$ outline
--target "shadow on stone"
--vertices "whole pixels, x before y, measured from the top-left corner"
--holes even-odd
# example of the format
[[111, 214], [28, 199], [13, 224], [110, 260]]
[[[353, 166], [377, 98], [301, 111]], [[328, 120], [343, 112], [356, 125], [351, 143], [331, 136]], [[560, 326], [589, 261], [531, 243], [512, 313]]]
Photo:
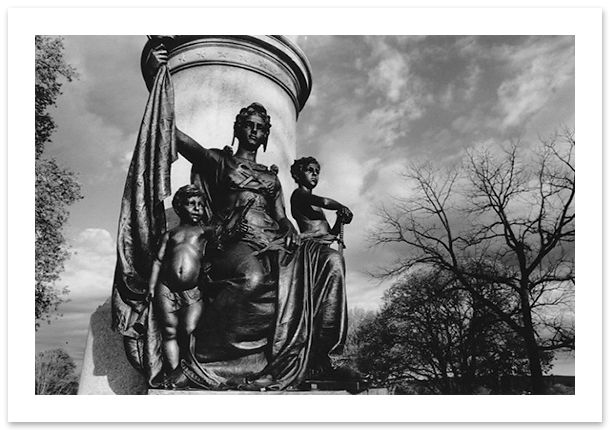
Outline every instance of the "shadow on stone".
[[79, 387], [78, 395], [126, 395], [147, 394], [147, 388], [144, 378], [130, 365], [124, 351], [123, 336], [111, 330], [111, 301], [109, 299], [92, 314]]

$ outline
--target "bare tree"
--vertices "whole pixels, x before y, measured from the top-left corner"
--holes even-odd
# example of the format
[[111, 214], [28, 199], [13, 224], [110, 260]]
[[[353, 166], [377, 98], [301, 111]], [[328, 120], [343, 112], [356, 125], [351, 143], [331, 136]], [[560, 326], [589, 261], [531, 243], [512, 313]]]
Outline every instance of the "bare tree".
[[[542, 139], [532, 151], [519, 142], [512, 142], [507, 148], [487, 148], [469, 152], [461, 167], [446, 170], [429, 164], [412, 165], [404, 176], [412, 187], [410, 196], [396, 200], [392, 207], [382, 209], [380, 226], [372, 233], [373, 245], [393, 245], [400, 254], [396, 261], [381, 269], [376, 275], [387, 278], [397, 276], [421, 265], [427, 265], [450, 273], [458, 280], [457, 287], [467, 291], [483, 305], [493, 312], [523, 339], [529, 363], [533, 394], [541, 394], [545, 391], [541, 364], [542, 352], [565, 348], [573, 349], [575, 340], [573, 313], [574, 294], [575, 186], [574, 151], [575, 138], [573, 131], [565, 130], [546, 140]], [[480, 288], [484, 284], [503, 290], [502, 294], [490, 294], [490, 288]]]

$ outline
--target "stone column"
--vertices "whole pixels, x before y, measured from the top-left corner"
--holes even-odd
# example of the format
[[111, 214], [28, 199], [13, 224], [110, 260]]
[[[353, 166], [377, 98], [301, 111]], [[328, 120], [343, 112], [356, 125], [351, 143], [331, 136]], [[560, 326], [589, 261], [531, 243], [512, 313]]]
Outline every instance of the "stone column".
[[[279, 176], [287, 200], [295, 184], [288, 171], [296, 155], [296, 120], [311, 91], [311, 71], [308, 61], [300, 49], [285, 36], [174, 36], [173, 40], [165, 43], [170, 53], [168, 63], [175, 91], [176, 125], [206, 148], [221, 148], [231, 144], [235, 117], [241, 108], [253, 102], [263, 103], [271, 117], [272, 128], [266, 152], [259, 151], [257, 161], [266, 165], [276, 164], [280, 170]], [[190, 163], [181, 157], [172, 167], [172, 192], [190, 181]], [[151, 40], [144, 49], [143, 58], [147, 56], [153, 45]]]

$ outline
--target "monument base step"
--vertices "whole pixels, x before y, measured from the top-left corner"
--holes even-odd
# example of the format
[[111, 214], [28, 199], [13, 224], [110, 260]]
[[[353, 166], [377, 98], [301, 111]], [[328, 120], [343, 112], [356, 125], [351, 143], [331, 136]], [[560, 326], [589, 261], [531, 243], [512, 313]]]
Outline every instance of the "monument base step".
[[371, 388], [370, 385], [360, 381], [334, 381], [316, 380], [314, 379], [305, 381], [298, 386], [299, 391], [346, 391], [352, 394], [357, 394]]
[[[174, 390], [148, 389], [148, 395], [351, 395], [347, 390], [311, 390], [307, 391], [299, 390], [267, 391], [239, 391], [235, 390], [223, 391], [193, 390]], [[384, 388], [370, 388], [357, 393], [359, 395], [388, 395], [389, 393], [388, 389]]]

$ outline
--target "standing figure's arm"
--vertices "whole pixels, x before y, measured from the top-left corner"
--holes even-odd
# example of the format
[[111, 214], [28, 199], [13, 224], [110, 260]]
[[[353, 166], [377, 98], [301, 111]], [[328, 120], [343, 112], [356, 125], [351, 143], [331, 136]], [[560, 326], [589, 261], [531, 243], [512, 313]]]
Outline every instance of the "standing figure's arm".
[[337, 201], [329, 198], [320, 196], [310, 193], [300, 193], [299, 198], [307, 205], [320, 207], [324, 209], [337, 211], [337, 216], [335, 224], [331, 229], [330, 233], [336, 236], [340, 233], [341, 224], [349, 224], [353, 218], [353, 214], [350, 209]]
[[151, 269], [151, 274], [149, 279], [148, 288], [148, 299], [154, 299], [155, 288], [158, 282], [163, 259], [164, 259], [168, 240], [170, 234], [166, 232], [162, 237], [158, 252]]

